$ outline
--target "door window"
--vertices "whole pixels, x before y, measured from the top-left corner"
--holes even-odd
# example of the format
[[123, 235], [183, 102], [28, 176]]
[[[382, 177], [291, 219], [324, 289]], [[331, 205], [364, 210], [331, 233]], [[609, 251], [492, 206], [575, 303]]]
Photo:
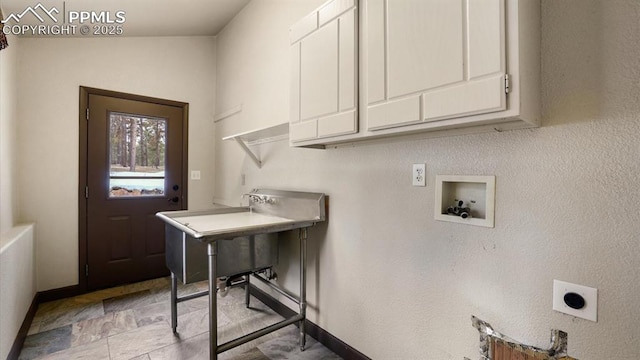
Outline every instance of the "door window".
[[166, 129], [167, 125], [167, 119], [115, 112], [109, 112], [109, 153], [110, 157], [109, 166], [109, 198], [151, 196], [164, 196], [165, 192]]

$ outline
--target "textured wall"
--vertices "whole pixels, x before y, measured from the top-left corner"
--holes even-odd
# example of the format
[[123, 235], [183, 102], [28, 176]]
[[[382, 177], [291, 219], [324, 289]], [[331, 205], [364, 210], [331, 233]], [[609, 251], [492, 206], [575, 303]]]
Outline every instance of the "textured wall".
[[[284, 142], [262, 145], [258, 149], [266, 164], [259, 170], [233, 143], [217, 141], [216, 197], [237, 205], [240, 193], [258, 186], [327, 192], [330, 196], [329, 223], [310, 232], [309, 299], [311, 320], [374, 359], [445, 359], [478, 358], [478, 334], [469, 321], [472, 313], [492, 324], [495, 328], [519, 341], [546, 348], [552, 327], [569, 332], [569, 353], [582, 360], [640, 359], [640, 249], [637, 207], [640, 202], [640, 118], [640, 1], [626, 1], [542, 0], [542, 57], [544, 126], [538, 129], [434, 139], [405, 141], [325, 150], [292, 149]], [[433, 221], [434, 183], [436, 174], [497, 175], [496, 228], [490, 229]], [[273, 48], [261, 57], [235, 66], [236, 80], [244, 66], [278, 73], [288, 64], [287, 33], [271, 38], [269, 46], [248, 30], [253, 22], [280, 29], [284, 26], [269, 17], [290, 5], [287, 1], [253, 1], [219, 36], [218, 42], [256, 49]], [[599, 321], [595, 323], [551, 311], [553, 278], [599, 288]], [[295, 245], [282, 249], [280, 280], [293, 291], [297, 291]], [[264, 120], [238, 116], [217, 123], [218, 137], [264, 125]], [[427, 188], [411, 187], [411, 163], [427, 163]], [[287, 80], [269, 84], [264, 96], [287, 91]], [[227, 71], [232, 60], [218, 51], [218, 75]], [[298, 8], [300, 17], [322, 2], [310, 0]], [[234, 75], [227, 72], [227, 79], [217, 83], [219, 95], [234, 81]], [[223, 99], [226, 103], [250, 102], [251, 96], [237, 91], [237, 99]], [[287, 102], [276, 97], [270, 107], [286, 112]], [[240, 186], [240, 174], [246, 174], [247, 186]], [[273, 125], [287, 119], [271, 118]]]
[[215, 39], [210, 37], [151, 37], [147, 38], [40, 38], [26, 38], [22, 40], [19, 74], [19, 112], [21, 119], [19, 126], [19, 177], [22, 185], [20, 220], [37, 222], [38, 291], [78, 284], [78, 216], [77, 212], [78, 190], [78, 110], [80, 85], [187, 102], [189, 103], [189, 170], [201, 170], [202, 180], [189, 182], [189, 208], [202, 208], [210, 206], [213, 194], [213, 101], [215, 94]]

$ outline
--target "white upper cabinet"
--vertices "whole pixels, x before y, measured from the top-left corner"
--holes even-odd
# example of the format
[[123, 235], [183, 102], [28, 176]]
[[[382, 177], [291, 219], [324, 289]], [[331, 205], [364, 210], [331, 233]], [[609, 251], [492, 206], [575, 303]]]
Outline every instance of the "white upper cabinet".
[[357, 115], [357, 37], [358, 33], [356, 0], [333, 0], [292, 26], [290, 30], [291, 50], [291, 66], [290, 139], [292, 143], [301, 141], [355, 133], [358, 131]]
[[[427, 131], [436, 136], [539, 126], [540, 68], [540, 0], [362, 0], [342, 1], [334, 0], [292, 27], [292, 69], [291, 140], [297, 146], [332, 144]], [[352, 71], [356, 69], [352, 57], [358, 54], [359, 79]], [[353, 29], [352, 24], [359, 27], [355, 33], [344, 34], [344, 26]], [[358, 112], [350, 96], [358, 93]], [[323, 8], [333, 15], [324, 16], [333, 20], [322, 21]], [[356, 19], [355, 8], [357, 4], [360, 17]]]
[[368, 130], [382, 129], [399, 125], [439, 120], [472, 114], [498, 111], [506, 109], [505, 76], [505, 17], [503, 0], [471, 0], [467, 1], [433, 0], [404, 1], [400, 0], [368, 0], [366, 8], [367, 27], [366, 74], [368, 82], [367, 99]]

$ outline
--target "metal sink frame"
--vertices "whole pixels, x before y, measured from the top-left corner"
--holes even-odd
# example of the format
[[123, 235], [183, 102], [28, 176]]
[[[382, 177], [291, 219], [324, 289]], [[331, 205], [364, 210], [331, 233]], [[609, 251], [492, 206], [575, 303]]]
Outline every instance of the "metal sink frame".
[[[303, 351], [306, 341], [305, 327], [306, 313], [306, 274], [307, 228], [326, 220], [325, 195], [321, 193], [300, 192], [263, 189], [255, 189], [245, 195], [248, 199], [250, 206], [202, 211], [176, 211], [162, 212], [155, 214], [166, 223], [167, 233], [167, 264], [171, 271], [171, 324], [173, 332], [177, 333], [177, 303], [208, 295], [209, 299], [209, 329], [210, 359], [217, 359], [218, 354], [294, 323], [299, 322], [300, 346]], [[249, 307], [250, 274], [270, 287], [299, 305], [299, 313], [282, 321], [219, 345], [217, 341], [217, 294], [212, 289], [217, 289], [216, 279], [220, 276], [243, 274], [245, 280], [234, 285], [245, 285], [245, 305]], [[295, 296], [257, 273], [264, 269], [265, 263], [255, 262], [252, 255], [241, 254], [237, 256], [253, 259], [242, 268], [230, 270], [218, 256], [230, 255], [229, 249], [237, 249], [231, 245], [273, 235], [277, 233], [295, 229], [299, 229], [300, 253], [300, 296]], [[176, 254], [168, 249], [175, 246], [181, 240], [185, 242], [197, 242], [194, 248], [204, 252], [206, 247], [209, 290], [180, 297], [177, 293], [177, 283], [179, 279], [184, 283], [195, 281], [200, 275], [190, 276], [187, 270], [191, 261], [185, 255], [181, 261], [182, 268], [176, 267]]]

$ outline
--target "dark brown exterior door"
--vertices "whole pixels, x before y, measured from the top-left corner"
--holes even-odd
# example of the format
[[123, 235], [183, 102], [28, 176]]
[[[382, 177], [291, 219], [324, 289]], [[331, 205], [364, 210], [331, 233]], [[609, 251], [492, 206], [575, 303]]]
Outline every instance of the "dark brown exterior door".
[[164, 224], [154, 216], [158, 211], [185, 209], [184, 152], [185, 131], [182, 107], [94, 94], [88, 94], [87, 147], [87, 203], [86, 207], [87, 257], [87, 289], [96, 289], [149, 279], [168, 275], [165, 259]]

